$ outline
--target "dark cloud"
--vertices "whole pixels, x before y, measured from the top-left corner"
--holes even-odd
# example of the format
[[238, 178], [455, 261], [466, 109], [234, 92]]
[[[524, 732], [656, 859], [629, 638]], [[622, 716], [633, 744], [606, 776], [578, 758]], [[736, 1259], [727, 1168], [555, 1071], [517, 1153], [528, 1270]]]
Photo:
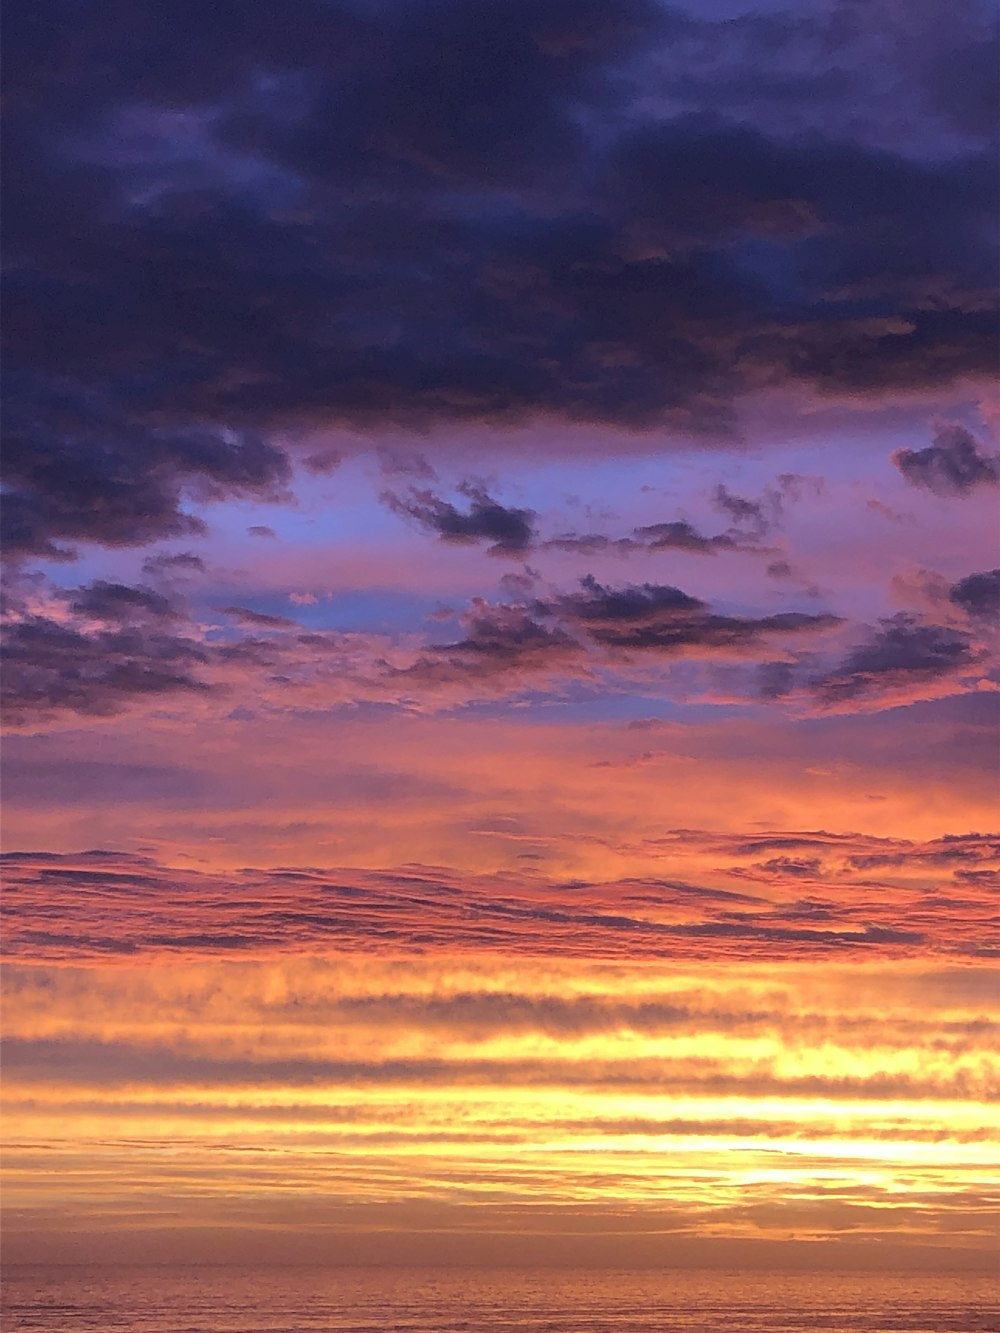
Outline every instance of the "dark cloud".
[[837, 704], [901, 689], [905, 690], [951, 677], [975, 664], [976, 654], [970, 636], [950, 628], [921, 622], [909, 615], [901, 613], [882, 622], [873, 637], [854, 651], [835, 669], [814, 683], [819, 695], [826, 704]]
[[765, 502], [751, 500], [731, 492], [725, 485], [720, 483], [715, 489], [714, 500], [717, 508], [729, 515], [733, 523], [742, 527], [747, 527], [756, 534], [764, 535], [772, 525], [774, 505], [769, 506], [770, 512], [765, 512]]
[[28, 555], [71, 560], [75, 552], [61, 543], [87, 539], [114, 546], [148, 543], [163, 537], [201, 535], [205, 530], [203, 522], [179, 509], [179, 486], [173, 474], [160, 478], [144, 466], [139, 444], [132, 458], [124, 450], [110, 455], [97, 440], [82, 440], [77, 436], [61, 442], [41, 422], [31, 438], [8, 434], [4, 464], [7, 489], [0, 497], [5, 554], [12, 558]]
[[[6, 16], [6, 240], [6, 550], [52, 558], [78, 540], [125, 546], [199, 531], [188, 499], [280, 495], [289, 464], [267, 433], [336, 426], [421, 430], [440, 422], [518, 423], [532, 416], [714, 433], [731, 429], [733, 401], [745, 390], [792, 381], [851, 395], [943, 385], [995, 369], [994, 158], [980, 137], [988, 32], [967, 5], [940, 34], [922, 17], [904, 31], [880, 5], [851, 18], [774, 13], [718, 22], [642, 0], [508, 0], [498, 3], [295, 0], [277, 12], [175, 0], [132, 5], [126, 24], [113, 12], [44, 0]], [[905, 115], [868, 114], [873, 87], [887, 82]], [[334, 458], [301, 445], [305, 465], [326, 472]], [[516, 530], [499, 548], [524, 549]], [[872, 118], [895, 129], [873, 137]]]
[[560, 598], [555, 605], [561, 615], [584, 630], [594, 641], [608, 648], [672, 652], [699, 649], [711, 652], [755, 648], [763, 638], [772, 634], [794, 634], [833, 627], [843, 622], [837, 617], [826, 614], [811, 615], [795, 612], [756, 618], [734, 617], [713, 613], [706, 604], [671, 586], [647, 584], [616, 589], [604, 587], [590, 575], [581, 581], [581, 592]]
[[786, 560], [777, 560], [768, 564], [765, 572], [770, 578], [781, 579], [790, 578], [794, 576], [794, 571], [790, 563]]
[[797, 878], [814, 878], [820, 873], [822, 862], [817, 858], [802, 858], [776, 857], [761, 864], [760, 869], [774, 874], [790, 876]]
[[546, 628], [531, 616], [525, 608], [516, 606], [490, 606], [484, 603], [477, 606], [464, 622], [468, 633], [462, 642], [446, 646], [445, 651], [461, 651], [493, 657], [521, 656], [540, 647], [577, 645], [563, 634]]
[[802, 499], [804, 495], [810, 494], [817, 497], [825, 493], [826, 486], [825, 479], [821, 476], [788, 472], [778, 474], [776, 481], [777, 494], [779, 501], [789, 500], [797, 502]]
[[792, 663], [779, 661], [761, 663], [757, 669], [756, 678], [757, 695], [763, 700], [776, 700], [788, 695], [793, 691], [795, 684], [795, 672]]
[[[166, 632], [157, 626], [158, 617], [155, 612], [150, 623], [125, 623], [113, 629], [86, 631], [37, 614], [8, 626], [5, 643], [2, 694], [5, 713], [9, 722], [21, 723], [44, 717], [58, 709], [89, 715], [110, 717], [138, 698], [207, 690], [208, 686], [199, 680], [195, 670], [209, 659], [206, 651], [192, 639]], [[136, 608], [110, 594], [91, 593], [104, 618], [125, 620]]]
[[423, 655], [404, 674], [422, 678], [444, 680], [456, 675], [465, 678], [515, 677], [522, 672], [536, 673], [565, 666], [582, 655], [582, 645], [562, 628], [545, 624], [543, 617], [534, 615], [523, 605], [493, 605], [477, 599], [462, 620], [465, 638], [436, 648], [433, 655]]
[[945, 14], [937, 4], [887, 4], [857, 7], [834, 3], [776, 6], [725, 6], [726, 17], [717, 24], [692, 23], [656, 61], [673, 105], [692, 108], [712, 106], [735, 118], [786, 133], [820, 130], [852, 135], [871, 145], [901, 145], [919, 151], [943, 134], [953, 147], [956, 127], [973, 142], [993, 143], [996, 135], [995, 96], [989, 100], [996, 83], [996, 15], [990, 0], [958, 0]]
[[96, 581], [85, 587], [78, 589], [69, 602], [70, 608], [75, 614], [91, 619], [119, 621], [130, 621], [138, 619], [176, 619], [178, 614], [170, 600], [154, 590], [146, 587], [137, 587], [103, 581]]
[[627, 623], [647, 618], [655, 614], [690, 614], [705, 611], [705, 604], [672, 586], [648, 584], [616, 590], [603, 587], [593, 576], [588, 575], [581, 582], [582, 592], [560, 599], [558, 606], [583, 624]]
[[[718, 332], [725, 328], [739, 340], [741, 359], [766, 374], [805, 379], [824, 389], [912, 388], [920, 372], [933, 384], [949, 381], [946, 348], [964, 363], [971, 352], [984, 375], [988, 320], [976, 300], [957, 298], [956, 288], [985, 294], [987, 205], [993, 187], [983, 173], [986, 158], [932, 165], [817, 134], [799, 138], [777, 137], [707, 112], [638, 128], [618, 144], [611, 175], [615, 197], [666, 251], [693, 244], [695, 236], [712, 239], [713, 251], [738, 261], [745, 285], [738, 298], [741, 314], [757, 314], [753, 330], [715, 301]], [[922, 304], [943, 280], [953, 291], [952, 299], [931, 310]], [[946, 257], [947, 246], [965, 243], [969, 248], [957, 264]], [[893, 223], [904, 228], [893, 245]], [[752, 262], [744, 245], [753, 235]]]
[[643, 526], [635, 529], [635, 534], [651, 551], [668, 550], [679, 550], [694, 553], [715, 554], [720, 550], [738, 549], [738, 544], [731, 536], [724, 534], [706, 537], [696, 531], [688, 522], [679, 520]]
[[8, 397], [3, 468], [7, 489], [1, 497], [5, 554], [68, 558], [73, 552], [61, 543], [90, 540], [110, 546], [142, 545], [164, 537], [199, 535], [206, 530], [201, 520], [182, 509], [185, 497], [205, 501], [231, 494], [277, 500], [291, 471], [284, 453], [254, 434], [185, 425], [167, 427], [130, 418], [120, 407], [101, 401], [83, 387], [70, 389], [54, 382], [29, 384], [15, 373]]
[[199, 557], [189, 552], [183, 552], [171, 555], [167, 554], [148, 557], [143, 563], [143, 572], [150, 575], [170, 574], [179, 572], [200, 573], [206, 572], [205, 562]]
[[602, 553], [627, 555], [637, 550], [644, 549], [643, 545], [631, 538], [614, 538], [598, 533], [587, 533], [577, 534], [570, 532], [547, 540], [541, 544], [543, 549], [565, 550], [588, 555]]
[[596, 533], [565, 533], [542, 543], [545, 549], [582, 552], [592, 556], [601, 553], [624, 556], [643, 551], [682, 551], [693, 555], [714, 556], [721, 551], [768, 552], [759, 543], [780, 519], [784, 496], [800, 499], [803, 483], [809, 483], [818, 492], [823, 484], [818, 477], [801, 477], [795, 473], [784, 473], [760, 500], [749, 500], [737, 495], [721, 484], [715, 488], [715, 505], [732, 520], [732, 530], [707, 537], [684, 519], [647, 524], [633, 529], [631, 537], [609, 537]]
[[984, 887], [994, 889], [1000, 889], [1000, 870], [994, 869], [990, 870], [959, 870], [954, 873], [957, 881], [977, 887]]
[[609, 537], [602, 532], [564, 532], [556, 537], [551, 537], [539, 545], [543, 551], [572, 551], [584, 556], [603, 555], [628, 556], [634, 551], [643, 551], [643, 545], [629, 537]]
[[1000, 460], [986, 453], [970, 431], [956, 423], [940, 427], [935, 436], [933, 444], [921, 450], [902, 449], [893, 454], [892, 460], [907, 481], [942, 496], [962, 496], [981, 486], [994, 486], [1000, 484]]
[[252, 525], [247, 528], [248, 535], [259, 538], [271, 539], [275, 539], [277, 535], [274, 529], [267, 525]]
[[608, 554], [629, 555], [636, 552], [673, 550], [694, 554], [716, 555], [719, 551], [742, 551], [758, 548], [744, 544], [728, 533], [706, 537], [685, 520], [675, 520], [641, 526], [634, 529], [631, 537], [615, 538], [596, 533], [566, 533], [541, 543], [542, 548], [567, 550], [585, 554]]
[[776, 479], [774, 484], [768, 486], [759, 498], [753, 499], [734, 493], [723, 483], [717, 484], [713, 497], [716, 508], [728, 515], [735, 529], [748, 533], [759, 540], [782, 523], [786, 501], [799, 502], [806, 493], [822, 495], [825, 484], [822, 477], [783, 472]]
[[936, 110], [962, 132], [990, 139], [996, 135], [996, 109], [1000, 101], [1000, 64], [997, 60], [997, 27], [995, 13], [983, 14], [987, 22], [974, 26], [967, 23], [967, 15], [974, 6], [963, 6], [955, 30], [940, 34], [944, 39], [924, 51], [921, 71], [929, 100]]
[[422, 526], [436, 533], [445, 541], [462, 544], [488, 543], [490, 554], [507, 555], [521, 555], [529, 549], [535, 537], [534, 514], [531, 510], [503, 506], [480, 487], [467, 482], [457, 488], [470, 504], [468, 510], [463, 512], [450, 502], [442, 499], [429, 490], [413, 490], [405, 500], [387, 491], [382, 498], [394, 512], [416, 519]]
[[956, 582], [949, 590], [949, 597], [952, 602], [960, 606], [974, 616], [995, 617], [1000, 614], [1000, 568], [989, 571], [974, 573]]

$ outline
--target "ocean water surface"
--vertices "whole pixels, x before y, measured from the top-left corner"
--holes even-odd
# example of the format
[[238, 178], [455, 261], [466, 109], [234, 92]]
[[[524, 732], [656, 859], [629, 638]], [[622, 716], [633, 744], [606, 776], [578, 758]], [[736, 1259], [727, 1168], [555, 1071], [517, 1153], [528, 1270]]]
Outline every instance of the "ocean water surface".
[[5, 1333], [316, 1333], [636, 1333], [647, 1330], [676, 1330], [690, 1333], [774, 1333], [781, 1330], [822, 1330], [826, 1333], [999, 1333], [1000, 1305], [998, 1283], [988, 1277], [940, 1274], [784, 1274], [701, 1271], [599, 1272], [584, 1270], [481, 1270], [189, 1267], [161, 1268], [18, 1265], [5, 1270], [1, 1327]]

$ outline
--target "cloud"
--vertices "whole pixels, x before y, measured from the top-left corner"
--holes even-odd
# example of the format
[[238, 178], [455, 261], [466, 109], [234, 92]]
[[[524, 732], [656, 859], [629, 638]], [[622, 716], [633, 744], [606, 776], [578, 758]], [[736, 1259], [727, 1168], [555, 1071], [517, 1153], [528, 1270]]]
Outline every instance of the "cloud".
[[165, 620], [176, 619], [178, 614], [170, 600], [161, 594], [147, 587], [136, 587], [104, 581], [96, 581], [78, 590], [69, 600], [70, 609], [76, 614], [89, 619], [117, 621], [129, 621], [148, 618]]
[[892, 455], [892, 461], [910, 483], [944, 497], [965, 495], [979, 487], [1000, 485], [1000, 462], [996, 457], [987, 455], [980, 444], [968, 430], [957, 424], [940, 426], [932, 444], [921, 450], [901, 449]]
[[713, 613], [706, 604], [669, 585], [646, 584], [615, 589], [601, 585], [590, 575], [581, 581], [581, 592], [558, 598], [554, 605], [560, 614], [583, 629], [596, 643], [616, 650], [648, 650], [679, 653], [689, 649], [711, 653], [755, 649], [764, 638], [773, 634], [794, 634], [831, 628], [843, 623], [836, 615], [792, 612], [756, 618], [735, 617]]
[[971, 574], [952, 585], [948, 593], [949, 599], [973, 616], [995, 618], [1000, 612], [1000, 568], [988, 571]]
[[762, 536], [769, 530], [773, 522], [776, 505], [780, 500], [776, 493], [772, 493], [772, 502], [767, 508], [771, 511], [766, 514], [764, 501], [753, 501], [732, 492], [721, 482], [715, 489], [714, 500], [717, 508], [728, 514], [736, 525], [749, 527], [756, 534]]
[[96, 851], [69, 857], [12, 852], [4, 858], [8, 897], [6, 948], [10, 957], [58, 960], [121, 953], [253, 958], [282, 953], [335, 956], [356, 951], [387, 956], [503, 950], [514, 954], [549, 958], [682, 959], [745, 957], [804, 959], [843, 956], [910, 956], [927, 948], [963, 956], [981, 947], [981, 914], [991, 901], [990, 883], [953, 877], [953, 871], [994, 871], [1000, 864], [1000, 838], [973, 834], [921, 843], [809, 832], [757, 837], [680, 831], [663, 839], [665, 873], [611, 880], [562, 881], [541, 875], [475, 874], [441, 867], [254, 869], [219, 874], [161, 866], [149, 858]]
[[732, 552], [756, 551], [761, 549], [753, 544], [749, 544], [728, 533], [706, 537], [685, 520], [672, 520], [634, 527], [632, 536], [616, 538], [596, 533], [566, 533], [539, 543], [540, 549], [566, 550], [590, 555], [606, 553], [627, 556], [635, 553], [673, 550], [693, 554], [714, 555], [721, 551]]
[[[43, 0], [9, 28], [8, 193], [6, 532], [7, 553], [54, 557], [81, 541], [125, 546], [201, 532], [188, 499], [278, 498], [289, 477], [287, 448], [313, 468], [333, 466], [315, 447], [316, 427], [415, 431], [463, 423], [520, 424], [532, 418], [727, 436], [741, 395], [762, 385], [800, 385], [843, 396], [918, 391], [994, 372], [994, 161], [942, 70], [983, 66], [984, 35], [968, 16], [911, 70], [890, 15], [865, 15], [849, 33], [828, 17], [753, 15], [718, 22], [642, 0], [514, 0], [470, 10], [459, 0], [426, 6], [297, 2], [250, 22], [224, 6], [196, 16], [177, 2], [138, 5], [126, 33], [94, 10], [68, 25], [58, 0]], [[880, 140], [858, 108], [889, 59], [897, 61], [894, 97], [908, 108]], [[457, 540], [475, 516], [434, 497], [415, 503]], [[515, 520], [493, 542], [502, 552], [526, 545]]]
[[628, 555], [635, 551], [644, 549], [643, 545], [631, 538], [613, 538], [597, 533], [583, 533], [579, 534], [568, 532], [547, 540], [540, 544], [542, 549], [563, 550], [587, 555], [606, 554]]
[[169, 574], [179, 572], [202, 573], [206, 572], [205, 562], [195, 554], [188, 552], [174, 554], [163, 554], [149, 557], [143, 562], [142, 569], [144, 573], [151, 575]]
[[756, 687], [758, 696], [764, 700], [778, 700], [793, 692], [795, 684], [795, 671], [792, 663], [781, 661], [762, 662], [756, 670]]
[[729, 534], [718, 534], [707, 538], [685, 520], [673, 520], [635, 527], [632, 537], [615, 538], [596, 533], [566, 533], [540, 543], [540, 549], [566, 550], [589, 555], [604, 554], [630, 555], [635, 553], [673, 550], [693, 554], [715, 555], [720, 551], [738, 551], [757, 550], [757, 546], [744, 544]]
[[515, 604], [490, 604], [481, 599], [475, 599], [470, 610], [460, 618], [465, 638], [435, 648], [432, 653], [421, 653], [409, 667], [390, 672], [390, 679], [409, 678], [431, 682], [444, 682], [448, 680], [494, 682], [500, 686], [523, 677], [541, 676], [551, 671], [571, 670], [576, 673], [584, 669], [582, 644], [561, 627], [544, 624], [542, 617], [533, 616], [526, 606]]
[[149, 623], [130, 623], [135, 612], [149, 617], [148, 608], [129, 605], [116, 597], [96, 594], [94, 599], [102, 618], [127, 622], [115, 627], [89, 631], [67, 625], [41, 615], [30, 615], [8, 626], [2, 692], [7, 721], [21, 723], [64, 709], [86, 715], [111, 716], [135, 699], [189, 692], [201, 692], [210, 688], [195, 675], [197, 667], [208, 661], [208, 652], [192, 639], [163, 631], [156, 622], [164, 617], [154, 610]]
[[[228, 710], [252, 696], [277, 712], [365, 703], [407, 709], [457, 705], [532, 689], [535, 693], [640, 688], [665, 699], [703, 698], [744, 704], [781, 702], [795, 709], [871, 709], [977, 687], [985, 650], [960, 612], [935, 627], [902, 613], [838, 663], [812, 641], [846, 624], [837, 614], [790, 611], [759, 615], [729, 615], [675, 586], [650, 582], [609, 587], [588, 574], [574, 590], [540, 596], [537, 577], [531, 570], [505, 580], [509, 602], [474, 598], [463, 613], [442, 608], [411, 635], [348, 633], [320, 628], [307, 631], [279, 608], [235, 604], [204, 608], [209, 630], [198, 626], [178, 599], [154, 588], [99, 581], [68, 592], [50, 591], [47, 604], [28, 584], [11, 605], [13, 625], [6, 697], [12, 723], [64, 709], [110, 717], [146, 694], [185, 688], [225, 690]], [[666, 659], [684, 660], [669, 676], [652, 663]], [[456, 620], [462, 631], [442, 642], [446, 623]], [[186, 668], [164, 671], [164, 662], [183, 662]], [[220, 613], [238, 628], [218, 624]], [[293, 593], [299, 603], [316, 595]], [[949, 607], [947, 583], [940, 594]]]
[[201, 520], [182, 509], [185, 496], [205, 500], [231, 495], [277, 500], [291, 472], [285, 453], [252, 432], [230, 430], [223, 425], [159, 424], [154, 419], [128, 414], [122, 405], [84, 385], [69, 386], [58, 380], [14, 372], [10, 386], [2, 503], [6, 555], [72, 556], [72, 550], [61, 543], [87, 540], [109, 546], [145, 545], [160, 538], [199, 535], [206, 530]]
[[[714, 865], [726, 867], [727, 874], [742, 880], [776, 877], [794, 895], [790, 881], [804, 875], [821, 880], [828, 898], [827, 913], [841, 910], [834, 904], [849, 883], [854, 890], [888, 888], [890, 883], [918, 884], [927, 898], [910, 898], [909, 912], [922, 908], [931, 913], [940, 893], [943, 908], [955, 907], [958, 899], [945, 900], [946, 874], [956, 881], [971, 868], [992, 872], [1000, 861], [1000, 834], [975, 832], [945, 835], [924, 841], [822, 830], [789, 830], [755, 834], [681, 830], [666, 834], [661, 845], [668, 854], [696, 857], [699, 853], [710, 856]], [[881, 871], [887, 878], [877, 881], [866, 878], [873, 871]], [[927, 884], [927, 876], [938, 877], [935, 883]], [[818, 920], [814, 902], [811, 915]]]
[[507, 596], [514, 600], [522, 601], [531, 595], [535, 587], [539, 577], [538, 571], [533, 569], [529, 566], [525, 565], [522, 572], [508, 572], [502, 575], [499, 581], [500, 590]]
[[582, 592], [560, 599], [558, 606], [583, 624], [626, 623], [643, 620], [654, 614], [696, 613], [705, 609], [704, 604], [673, 586], [648, 584], [616, 590], [603, 587], [589, 574], [581, 582]]
[[686, 521], [674, 521], [642, 526], [635, 529], [635, 534], [651, 551], [674, 550], [705, 554], [715, 554], [720, 550], [742, 549], [731, 535], [723, 534], [707, 537], [699, 533]]
[[515, 556], [524, 554], [530, 547], [535, 537], [534, 514], [531, 510], [503, 506], [481, 487], [465, 482], [457, 488], [469, 502], [468, 512], [462, 512], [452, 503], [442, 499], [429, 490], [413, 490], [406, 500], [386, 491], [382, 498], [394, 512], [413, 518], [424, 527], [440, 536], [444, 541], [459, 544], [488, 543], [489, 554]]
[[901, 613], [882, 622], [871, 638], [848, 655], [839, 666], [813, 683], [816, 691], [824, 705], [833, 706], [884, 696], [894, 697], [897, 702], [909, 702], [925, 688], [942, 682], [953, 683], [956, 677], [976, 664], [977, 654], [969, 635], [948, 627], [922, 623], [911, 615]]
[[[464, 1053], [385, 1056], [312, 1051], [293, 1057], [255, 1051], [237, 1054], [165, 1044], [63, 1037], [11, 1037], [4, 1038], [3, 1053], [10, 1083], [27, 1093], [50, 1082], [56, 1066], [67, 1090], [135, 1089], [136, 1085], [154, 1089], [253, 1089], [255, 1097], [267, 1099], [272, 1088], [313, 1089], [398, 1087], [452, 1089], [468, 1101], [470, 1087], [561, 1088], [703, 1099], [707, 1097], [777, 1100], [905, 1102], [924, 1099], [992, 1102], [998, 1085], [991, 1070], [868, 1071], [839, 1075], [762, 1065], [751, 1072], [707, 1055], [665, 1061], [662, 1056], [579, 1060], [538, 1057], [470, 1056]], [[510, 1135], [496, 1138], [487, 1133], [474, 1142], [510, 1142]], [[364, 1136], [368, 1144], [388, 1141], [381, 1135]], [[620, 1165], [612, 1164], [613, 1178], [620, 1183]], [[593, 1154], [593, 1130], [588, 1137], [588, 1155]], [[412, 1164], [408, 1163], [407, 1180], [412, 1187]], [[438, 1136], [454, 1143], [454, 1132]], [[384, 1192], [384, 1167], [377, 1178]], [[661, 1124], [661, 1132], [669, 1132], [669, 1121]]]
[[818, 476], [787, 472], [779, 475], [773, 485], [768, 485], [759, 499], [751, 499], [732, 492], [723, 482], [716, 486], [713, 497], [716, 508], [729, 515], [736, 529], [748, 532], [759, 540], [779, 526], [783, 518], [786, 501], [799, 502], [807, 492], [817, 497], [825, 491], [824, 479]]
[[777, 579], [784, 579], [794, 577], [794, 570], [790, 563], [786, 560], [775, 560], [768, 564], [765, 572], [769, 577]]

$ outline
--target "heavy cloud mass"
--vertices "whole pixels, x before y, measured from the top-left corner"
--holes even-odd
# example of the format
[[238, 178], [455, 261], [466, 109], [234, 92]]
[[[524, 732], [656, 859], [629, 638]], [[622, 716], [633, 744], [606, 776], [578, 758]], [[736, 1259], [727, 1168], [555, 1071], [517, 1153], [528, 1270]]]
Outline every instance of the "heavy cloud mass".
[[[72, 542], [95, 542], [114, 547], [147, 544], [162, 538], [202, 535], [205, 523], [183, 508], [184, 498], [219, 499], [229, 496], [279, 499], [291, 470], [283, 451], [252, 433], [230, 431], [222, 426], [161, 426], [155, 415], [131, 414], [124, 405], [101, 402], [88, 385], [21, 379], [15, 374], [8, 386], [8, 406], [4, 434], [4, 478], [7, 489], [0, 498], [5, 552], [10, 557], [73, 558]], [[100, 315], [94, 310], [93, 340], [101, 337]]]
[[[278, 23], [237, 6], [138, 5], [123, 26], [98, 9], [47, 1], [7, 16], [7, 550], [54, 557], [78, 540], [124, 545], [197, 531], [185, 495], [276, 495], [288, 474], [282, 449], [252, 433], [342, 423], [364, 428], [543, 417], [725, 434], [741, 393], [765, 384], [804, 383], [832, 393], [906, 392], [992, 372], [995, 179], [986, 123], [944, 71], [988, 67], [989, 22], [972, 3], [958, 6], [917, 71], [890, 13], [744, 15], [728, 22], [635, 0], [493, 4], [289, 4]], [[875, 133], [857, 93], [873, 86], [874, 65], [921, 132]], [[917, 456], [906, 475], [964, 487], [972, 473]], [[459, 539], [466, 519], [437, 500], [417, 500], [426, 521]], [[911, 44], [932, 21], [923, 11], [912, 18]], [[951, 158], [921, 149], [951, 135]], [[825, 81], [805, 72], [819, 59], [831, 61]]]

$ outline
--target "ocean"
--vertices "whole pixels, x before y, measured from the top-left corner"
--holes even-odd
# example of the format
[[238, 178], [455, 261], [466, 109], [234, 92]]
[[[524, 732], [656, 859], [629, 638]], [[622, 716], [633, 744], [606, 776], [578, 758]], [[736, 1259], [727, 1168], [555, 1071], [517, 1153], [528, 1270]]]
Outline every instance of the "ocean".
[[1000, 1328], [1000, 1294], [996, 1280], [982, 1276], [935, 1274], [816, 1274], [726, 1273], [710, 1271], [600, 1272], [589, 1270], [497, 1270], [187, 1267], [161, 1268], [16, 1265], [4, 1271], [2, 1325], [4, 1333], [338, 1333], [643, 1333], [661, 1330], [688, 1333], [774, 1333], [820, 1330], [827, 1333], [997, 1333]]

